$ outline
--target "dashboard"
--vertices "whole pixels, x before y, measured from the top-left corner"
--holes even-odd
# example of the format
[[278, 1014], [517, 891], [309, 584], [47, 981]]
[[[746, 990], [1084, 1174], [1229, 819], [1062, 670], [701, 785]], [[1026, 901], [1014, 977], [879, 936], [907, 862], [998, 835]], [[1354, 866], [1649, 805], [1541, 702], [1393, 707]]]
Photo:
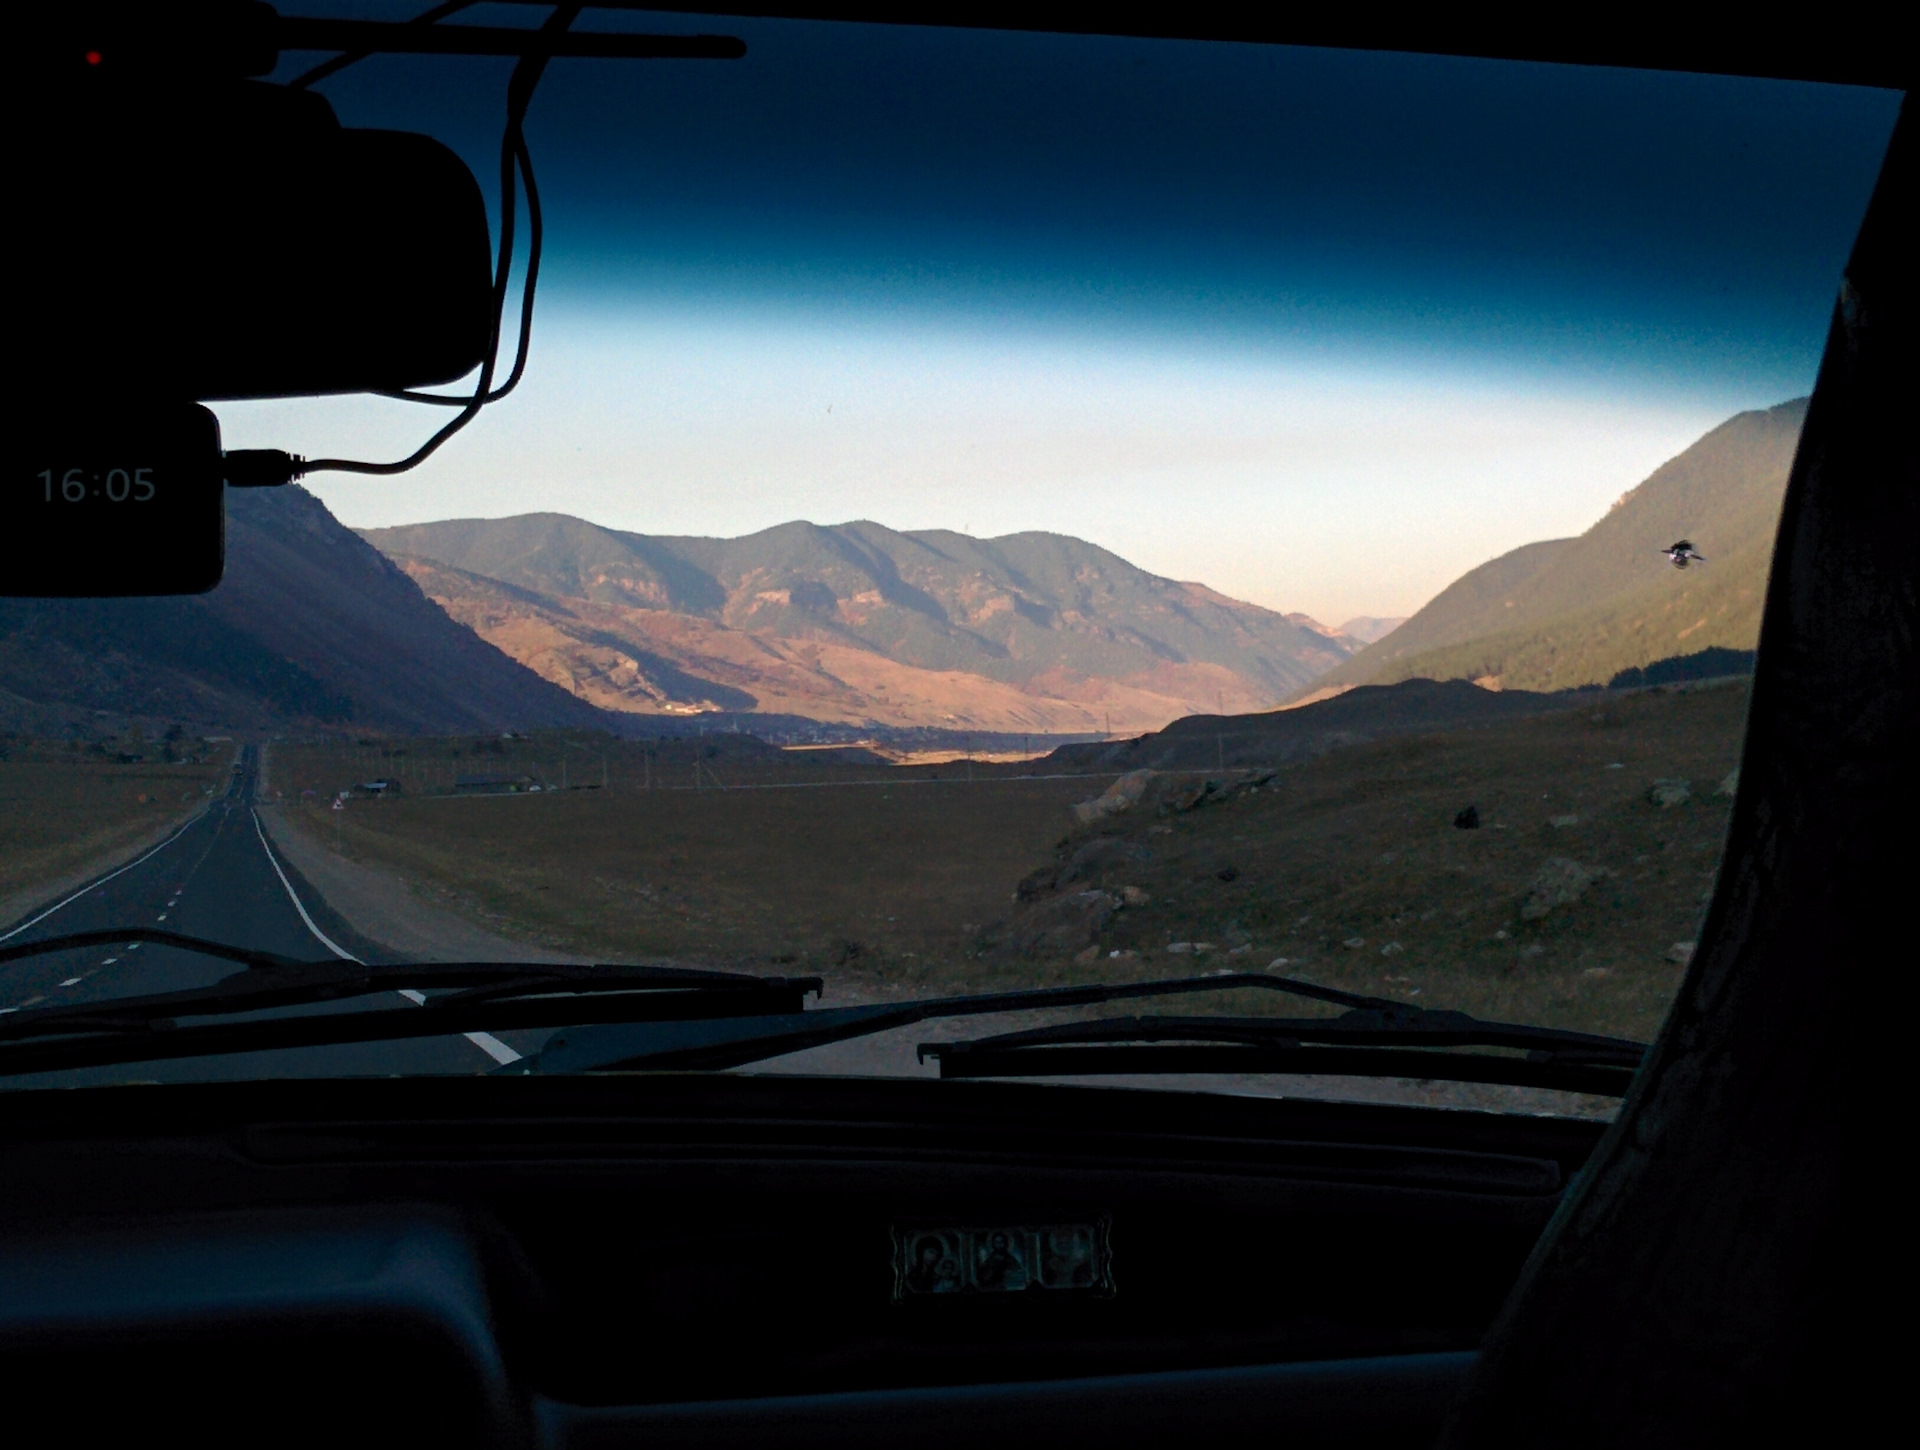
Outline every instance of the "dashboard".
[[728, 1075], [638, 1074], [584, 1078], [412, 1079], [119, 1087], [13, 1095], [0, 1151], [0, 1352], [13, 1383], [36, 1384], [80, 1424], [107, 1429], [171, 1405], [217, 1439], [366, 1437], [370, 1428], [411, 1443], [769, 1445], [1103, 1441], [1147, 1445], [1202, 1427], [1212, 1443], [1268, 1443], [1283, 1425], [1294, 1443], [1417, 1444], [1430, 1439], [1521, 1264], [1605, 1125], [1567, 1119], [1115, 1088]]

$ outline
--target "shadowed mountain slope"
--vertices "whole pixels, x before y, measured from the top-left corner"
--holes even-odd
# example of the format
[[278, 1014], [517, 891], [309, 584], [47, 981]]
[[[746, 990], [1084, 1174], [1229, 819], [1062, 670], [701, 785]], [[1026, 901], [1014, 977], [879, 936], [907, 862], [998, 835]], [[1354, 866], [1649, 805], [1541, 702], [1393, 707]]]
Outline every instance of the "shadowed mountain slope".
[[1196, 708], [1258, 708], [1286, 697], [1350, 654], [1353, 642], [1302, 616], [1284, 615], [1146, 572], [1098, 546], [1055, 533], [1025, 533], [984, 541], [948, 531], [903, 533], [866, 521], [831, 527], [796, 521], [738, 539], [654, 537], [607, 529], [562, 515], [542, 514], [493, 521], [463, 520], [366, 531], [364, 537], [400, 562], [450, 613], [546, 677], [607, 708], [649, 712], [742, 707], [832, 719], [1046, 732], [1150, 728]]
[[[1480, 679], [1509, 688], [1554, 689], [1604, 682], [1619, 671], [1708, 646], [1753, 648], [1779, 509], [1807, 404], [1801, 399], [1730, 418], [1625, 494], [1601, 520], [1577, 538], [1526, 544], [1462, 576], [1393, 633], [1327, 673], [1314, 690], [1423, 677]], [[1682, 536], [1691, 539], [1708, 561], [1684, 571], [1674, 569], [1660, 551]]]
[[296, 487], [228, 492], [227, 576], [208, 596], [175, 599], [0, 601], [0, 687], [45, 709], [96, 710], [250, 728], [301, 721], [401, 731], [469, 731], [536, 725], [606, 726], [606, 716], [540, 678], [447, 617], [402, 571], [340, 524], [313, 495]]

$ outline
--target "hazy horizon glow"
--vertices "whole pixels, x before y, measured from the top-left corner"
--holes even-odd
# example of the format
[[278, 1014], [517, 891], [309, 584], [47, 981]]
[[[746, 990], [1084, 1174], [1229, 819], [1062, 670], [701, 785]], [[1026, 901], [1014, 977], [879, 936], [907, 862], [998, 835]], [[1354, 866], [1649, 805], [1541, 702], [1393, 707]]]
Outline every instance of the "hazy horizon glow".
[[[732, 66], [555, 62], [528, 123], [548, 207], [549, 268], [527, 382], [416, 473], [384, 481], [320, 474], [308, 485], [352, 526], [557, 510], [634, 532], [737, 535], [798, 518], [996, 535], [1040, 528], [1085, 537], [1148, 569], [1324, 621], [1409, 613], [1467, 568], [1530, 540], [1581, 532], [1624, 490], [1734, 411], [1781, 402], [1810, 388], [1836, 283], [1898, 102], [1891, 94], [1779, 83], [1346, 52], [592, 12], [598, 28], [728, 30], [748, 39], [748, 59]], [[490, 179], [503, 68], [480, 62], [381, 58], [324, 86], [346, 123], [433, 130]], [[228, 444], [394, 458], [435, 426], [426, 411], [362, 398], [221, 406]], [[310, 12], [392, 15], [393, 5], [315, 2]], [[480, 7], [473, 23], [528, 23], [517, 7]]]
[[[1618, 398], [1265, 353], [1212, 355], [1091, 340], [930, 332], [926, 327], [750, 317], [586, 317], [559, 307], [543, 328], [541, 367], [514, 396], [415, 473], [393, 480], [317, 474], [307, 485], [355, 528], [554, 510], [638, 533], [737, 536], [800, 518], [827, 525], [867, 518], [900, 530], [944, 528], [984, 537], [1039, 529], [1084, 537], [1151, 571], [1332, 624], [1357, 615], [1407, 615], [1467, 568], [1525, 541], [1582, 532], [1619, 494], [1735, 409], [1700, 399]], [[228, 446], [273, 443], [313, 453], [347, 439], [373, 454], [402, 452], [420, 432], [420, 411], [374, 399], [222, 405]]]

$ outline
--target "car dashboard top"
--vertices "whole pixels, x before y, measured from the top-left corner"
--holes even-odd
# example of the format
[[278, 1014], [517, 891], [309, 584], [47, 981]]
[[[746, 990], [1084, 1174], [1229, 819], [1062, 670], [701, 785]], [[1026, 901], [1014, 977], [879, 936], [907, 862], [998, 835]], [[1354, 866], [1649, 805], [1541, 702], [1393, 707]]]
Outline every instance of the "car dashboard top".
[[1111, 1088], [656, 1073], [568, 1079], [375, 1080], [126, 1087], [17, 1095], [0, 1136], [0, 1355], [97, 1417], [131, 1402], [77, 1391], [111, 1379], [144, 1404], [226, 1404], [245, 1427], [290, 1416], [317, 1437], [336, 1420], [523, 1443], [846, 1443], [863, 1413], [927, 1443], [977, 1439], [988, 1412], [1010, 1418], [1001, 1437], [1095, 1429], [1128, 1444], [1188, 1400], [1230, 1442], [1239, 1404], [1252, 1435], [1290, 1393], [1358, 1433], [1354, 1404], [1367, 1405], [1385, 1444], [1426, 1435], [1602, 1124], [1542, 1117]]

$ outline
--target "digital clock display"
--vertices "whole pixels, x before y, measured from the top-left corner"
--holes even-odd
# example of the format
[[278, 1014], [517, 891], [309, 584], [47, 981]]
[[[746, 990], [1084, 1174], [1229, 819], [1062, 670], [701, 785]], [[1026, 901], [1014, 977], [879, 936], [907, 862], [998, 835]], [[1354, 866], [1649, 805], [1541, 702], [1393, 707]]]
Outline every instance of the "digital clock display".
[[115, 597], [200, 593], [219, 583], [224, 565], [224, 484], [217, 419], [194, 403], [48, 410], [25, 418], [5, 449], [5, 472], [0, 477], [0, 523], [6, 542], [0, 561], [0, 595], [15, 597]]
[[[44, 502], [82, 503], [103, 498], [110, 502], [148, 502], [156, 497], [155, 466], [108, 468], [104, 474], [78, 466], [62, 470], [50, 468], [41, 470]], [[56, 473], [60, 476], [56, 487]]]

